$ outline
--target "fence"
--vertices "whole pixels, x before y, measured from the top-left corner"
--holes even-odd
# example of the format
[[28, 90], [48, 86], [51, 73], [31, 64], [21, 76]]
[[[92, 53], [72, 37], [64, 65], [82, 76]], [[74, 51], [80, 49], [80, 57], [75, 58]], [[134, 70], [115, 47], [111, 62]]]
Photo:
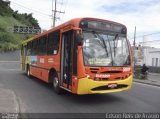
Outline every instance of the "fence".
[[160, 73], [160, 67], [155, 67], [149, 66], [149, 72], [156, 73]]

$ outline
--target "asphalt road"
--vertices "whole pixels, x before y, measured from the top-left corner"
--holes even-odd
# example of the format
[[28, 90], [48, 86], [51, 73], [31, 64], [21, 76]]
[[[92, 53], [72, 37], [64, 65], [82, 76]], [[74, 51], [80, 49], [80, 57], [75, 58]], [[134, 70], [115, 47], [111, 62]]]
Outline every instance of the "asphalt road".
[[[97, 113], [95, 112], [99, 113], [118, 112], [116, 113], [123, 112], [155, 112], [160, 112], [160, 88], [143, 84], [135, 83], [133, 83], [133, 86], [131, 90], [123, 92], [106, 94], [88, 95], [82, 95], [80, 96], [67, 93], [60, 95], [55, 94], [51, 86], [35, 78], [30, 79], [21, 71], [19, 67], [18, 56], [17, 57], [18, 52], [16, 52], [15, 55], [11, 55], [12, 57], [1, 58], [5, 55], [0, 55], [0, 83], [4, 85], [6, 87], [14, 91], [16, 95], [19, 102], [21, 112], [30, 113]], [[15, 60], [11, 60], [12, 58]]]

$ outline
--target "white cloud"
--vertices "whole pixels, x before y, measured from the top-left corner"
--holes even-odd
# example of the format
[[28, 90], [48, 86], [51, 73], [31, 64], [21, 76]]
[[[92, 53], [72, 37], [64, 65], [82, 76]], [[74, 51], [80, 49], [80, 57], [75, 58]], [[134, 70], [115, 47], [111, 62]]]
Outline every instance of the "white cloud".
[[[60, 4], [58, 4], [58, 9], [62, 10], [63, 12], [65, 9], [65, 14], [58, 14], [57, 16], [61, 16], [61, 20], [57, 22], [57, 25], [63, 22], [65, 22], [71, 19], [79, 17], [93, 17], [111, 20], [125, 24], [127, 26], [128, 30], [129, 37], [133, 37], [134, 28], [136, 25], [137, 29], [137, 35], [142, 35], [155, 32], [159, 32], [160, 30], [160, 2], [157, 0], [106, 0], [57, 0], [58, 2], [59, 3], [63, 1], [64, 2], [63, 6], [60, 6]], [[30, 0], [22, 0], [24, 1], [16, 0], [10, 0], [16, 3], [22, 4], [24, 6], [31, 9], [37, 10], [38, 8], [39, 12], [41, 12], [46, 14], [51, 15], [52, 1], [53, 0], [40, 0], [36, 1]], [[33, 12], [33, 16], [39, 21], [41, 27], [45, 29], [47, 29], [51, 28], [52, 22], [51, 17], [40, 14], [36, 12], [32, 11]], [[12, 8], [19, 10], [19, 12], [25, 12], [27, 11], [23, 9], [15, 4], [11, 4]], [[102, 9], [102, 5], [105, 8], [109, 9], [109, 11], [106, 11]], [[114, 9], [118, 10], [119, 14], [113, 11], [116, 10]]]

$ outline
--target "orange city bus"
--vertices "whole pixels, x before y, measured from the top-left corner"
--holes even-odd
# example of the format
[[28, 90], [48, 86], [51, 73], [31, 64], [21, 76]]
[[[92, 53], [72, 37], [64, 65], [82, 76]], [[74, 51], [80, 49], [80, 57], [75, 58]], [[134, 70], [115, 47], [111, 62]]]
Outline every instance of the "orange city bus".
[[55, 92], [59, 93], [63, 90], [66, 90], [75, 94], [89, 94], [106, 93], [117, 92], [130, 89], [132, 84], [132, 80], [133, 76], [132, 71], [132, 63], [130, 43], [127, 39], [127, 30], [126, 26], [119, 23], [114, 22], [106, 20], [94, 18], [78, 18], [69, 21], [63, 24], [53, 28], [47, 31], [22, 42], [21, 49], [21, 68], [26, 72], [28, 76], [33, 76], [44, 81], [48, 83], [52, 83], [54, 88]]

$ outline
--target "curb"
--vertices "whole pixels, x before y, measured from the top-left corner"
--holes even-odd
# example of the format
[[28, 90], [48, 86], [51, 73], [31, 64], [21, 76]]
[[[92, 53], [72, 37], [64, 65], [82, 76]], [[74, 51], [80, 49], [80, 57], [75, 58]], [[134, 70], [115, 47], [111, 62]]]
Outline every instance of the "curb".
[[149, 73], [149, 75], [158, 76], [160, 76], [160, 73]]
[[154, 86], [159, 87], [160, 87], [160, 82], [148, 80], [144, 80], [143, 82], [143, 80], [135, 79], [132, 81], [135, 82], [145, 84]]

